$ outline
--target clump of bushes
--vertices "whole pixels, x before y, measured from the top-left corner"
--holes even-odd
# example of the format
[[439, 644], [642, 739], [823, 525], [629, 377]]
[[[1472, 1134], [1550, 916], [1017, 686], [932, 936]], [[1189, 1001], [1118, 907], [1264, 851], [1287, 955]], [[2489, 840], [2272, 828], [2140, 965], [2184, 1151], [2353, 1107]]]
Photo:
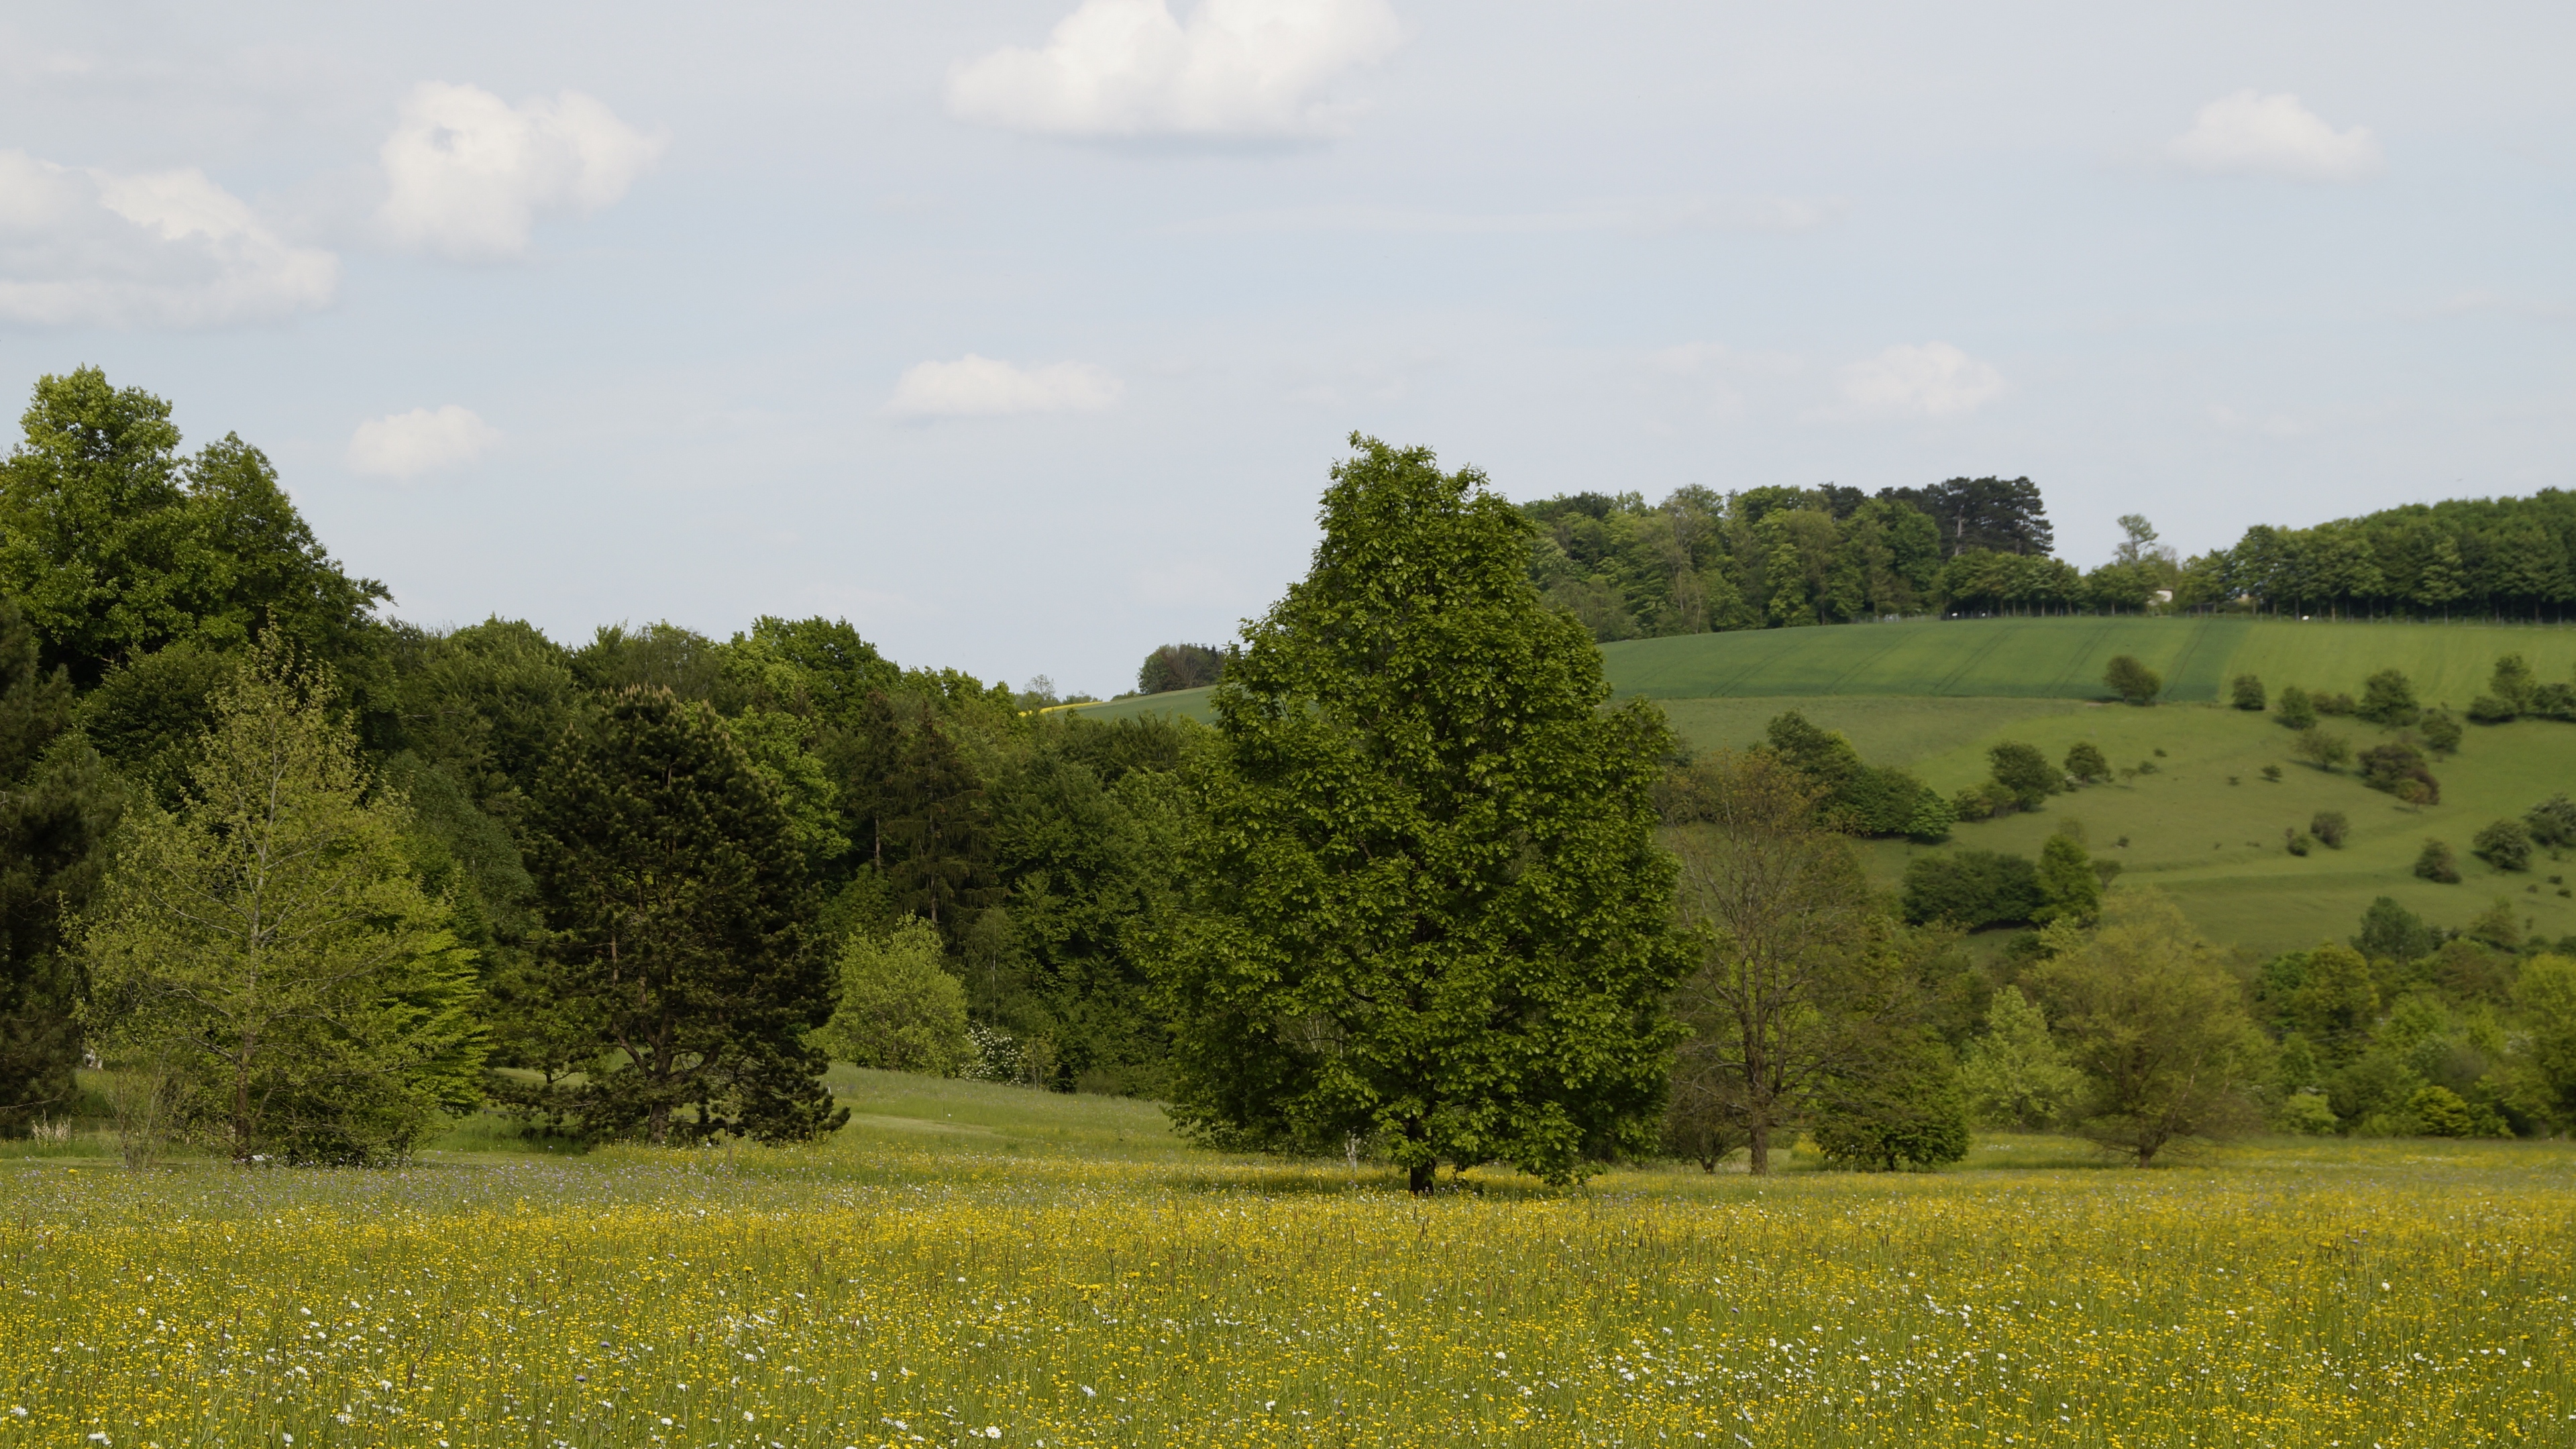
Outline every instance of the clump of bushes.
[[2500, 724], [2526, 715], [2564, 721], [2576, 721], [2576, 684], [2540, 683], [2521, 654], [2505, 654], [2496, 660], [2487, 692], [2474, 699], [2468, 710], [2471, 719], [2482, 724]]
[[2161, 676], [2133, 656], [2122, 654], [2112, 657], [2104, 676], [2104, 682], [2123, 702], [2141, 706], [2151, 703], [2164, 686]]
[[2529, 870], [2533, 835], [2523, 822], [2508, 819], [2495, 821], [2473, 836], [2472, 853], [2500, 871], [2516, 872]]
[[1902, 907], [1909, 922], [1945, 921], [1969, 929], [2027, 923], [2045, 903], [2036, 865], [2026, 857], [1991, 851], [1959, 851], [1954, 853], [1918, 856], [1908, 865], [1902, 892]]
[[2341, 850], [2348, 836], [2349, 826], [2347, 818], [2342, 812], [2329, 810], [2315, 813], [2308, 831], [2317, 841], [2332, 849]]
[[2408, 742], [2400, 740], [2376, 746], [2360, 753], [2359, 760], [2363, 783], [2370, 788], [2395, 795], [2411, 804], [2437, 804], [2440, 797], [2438, 782], [2428, 768], [2421, 752]]
[[2250, 674], [2239, 674], [2230, 683], [2230, 700], [2234, 708], [2251, 712], [2260, 712], [2266, 708], [2266, 694], [2265, 687], [2257, 676]]
[[2277, 722], [2286, 728], [2296, 731], [2308, 729], [2317, 723], [2318, 713], [2313, 697], [2304, 689], [2296, 685], [2283, 688], [2273, 712]]
[[2419, 878], [2446, 884], [2457, 884], [2461, 879], [2452, 849], [2447, 843], [2438, 839], [2427, 839], [2413, 866], [2413, 874]]
[[2063, 774], [2081, 783], [2091, 783], [2110, 778], [2112, 769], [2102, 751], [2090, 741], [2077, 741], [2068, 751], [2062, 763]]
[[2351, 746], [2345, 738], [2315, 725], [2299, 732], [2293, 747], [2295, 753], [2321, 770], [2329, 772], [2352, 758]]
[[2437, 709], [2425, 712], [2418, 721], [2418, 729], [2427, 747], [2437, 755], [2449, 755], [2457, 752], [2463, 735], [2463, 728], [2457, 719], [2446, 711]]
[[2365, 680], [2362, 698], [2354, 712], [2361, 717], [2388, 728], [2398, 728], [2413, 723], [2421, 713], [2410, 679], [2402, 672], [2392, 668], [2375, 672]]
[[2563, 792], [2529, 810], [2524, 818], [2534, 839], [2543, 846], [2556, 847], [2576, 845], [2576, 802]]

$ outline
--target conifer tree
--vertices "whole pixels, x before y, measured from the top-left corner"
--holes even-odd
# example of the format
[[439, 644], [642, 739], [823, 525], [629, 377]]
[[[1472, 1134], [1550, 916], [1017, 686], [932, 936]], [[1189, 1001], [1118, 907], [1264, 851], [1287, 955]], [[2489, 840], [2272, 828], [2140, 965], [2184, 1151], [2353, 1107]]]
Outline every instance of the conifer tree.
[[804, 1140], [846, 1121], [819, 1082], [827, 1061], [803, 1036], [829, 1016], [832, 996], [827, 965], [802, 936], [803, 870], [784, 809], [712, 709], [655, 685], [618, 690], [558, 745], [536, 789], [528, 853], [552, 937], [544, 970], [551, 1011], [566, 1014], [576, 1029], [544, 1035], [588, 1045], [585, 1084], [522, 1098], [522, 1105], [561, 1112], [583, 1131], [654, 1142], [735, 1132], [768, 1141]]

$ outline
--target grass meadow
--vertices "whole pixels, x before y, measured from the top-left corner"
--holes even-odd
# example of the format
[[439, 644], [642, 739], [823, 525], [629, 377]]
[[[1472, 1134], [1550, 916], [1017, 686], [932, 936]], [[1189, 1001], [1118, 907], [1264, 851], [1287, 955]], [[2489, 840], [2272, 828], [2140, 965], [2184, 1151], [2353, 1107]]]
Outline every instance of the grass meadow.
[[124, 1446], [644, 1446], [1484, 1444], [2456, 1446], [2576, 1440], [2576, 1148], [2557, 1142], [2290, 1142], [2228, 1146], [2149, 1174], [2118, 1168], [2059, 1138], [1988, 1138], [1960, 1169], [1917, 1176], [1820, 1172], [1802, 1155], [1776, 1178], [1628, 1168], [1565, 1194], [1485, 1171], [1424, 1202], [1366, 1163], [1269, 1164], [1200, 1152], [1174, 1140], [1150, 1104], [838, 1070], [834, 1085], [858, 1116], [838, 1138], [803, 1150], [565, 1153], [473, 1123], [399, 1171], [244, 1171], [198, 1161], [125, 1171], [96, 1139], [26, 1146], [0, 1168], [0, 1444]]

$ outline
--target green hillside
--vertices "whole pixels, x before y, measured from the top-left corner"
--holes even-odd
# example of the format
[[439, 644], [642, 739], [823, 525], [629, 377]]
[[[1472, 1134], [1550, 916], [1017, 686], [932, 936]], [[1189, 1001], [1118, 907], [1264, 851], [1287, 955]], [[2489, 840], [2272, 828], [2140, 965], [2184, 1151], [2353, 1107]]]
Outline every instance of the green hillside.
[[1864, 695], [1951, 698], [2102, 698], [2102, 672], [2114, 654], [2131, 653], [2165, 676], [2167, 701], [2214, 702], [2231, 676], [2250, 671], [2276, 688], [2285, 683], [2356, 692], [2368, 672], [2393, 665], [2411, 675], [2425, 699], [2463, 706], [2481, 690], [2497, 654], [2522, 652], [2544, 679], [2565, 679], [2576, 670], [2576, 629], [2486, 624], [2336, 623], [2215, 617], [2171, 618], [2120, 617], [1931, 621], [1707, 634], [1620, 642], [1602, 646], [1607, 673], [1618, 692], [1665, 699]]

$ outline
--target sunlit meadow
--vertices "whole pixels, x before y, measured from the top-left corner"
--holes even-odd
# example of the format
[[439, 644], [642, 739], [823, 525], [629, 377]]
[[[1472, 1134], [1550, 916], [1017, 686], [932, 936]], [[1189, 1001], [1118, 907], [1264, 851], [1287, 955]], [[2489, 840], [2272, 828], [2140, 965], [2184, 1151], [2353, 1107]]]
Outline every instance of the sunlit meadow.
[[2071, 1143], [2005, 1138], [1942, 1175], [1615, 1173], [1563, 1195], [1490, 1172], [1422, 1203], [1365, 1165], [1273, 1166], [1192, 1153], [1171, 1143], [1141, 1105], [871, 1077], [848, 1082], [863, 1115], [841, 1138], [812, 1150], [554, 1155], [463, 1136], [409, 1169], [375, 1172], [241, 1170], [195, 1161], [136, 1173], [75, 1143], [0, 1163], [0, 1445], [563, 1446], [1145, 1445], [1149, 1444], [2432, 1445], [2575, 1442], [2576, 1148], [2554, 1143], [2243, 1145], [2152, 1174], [2097, 1166]]

